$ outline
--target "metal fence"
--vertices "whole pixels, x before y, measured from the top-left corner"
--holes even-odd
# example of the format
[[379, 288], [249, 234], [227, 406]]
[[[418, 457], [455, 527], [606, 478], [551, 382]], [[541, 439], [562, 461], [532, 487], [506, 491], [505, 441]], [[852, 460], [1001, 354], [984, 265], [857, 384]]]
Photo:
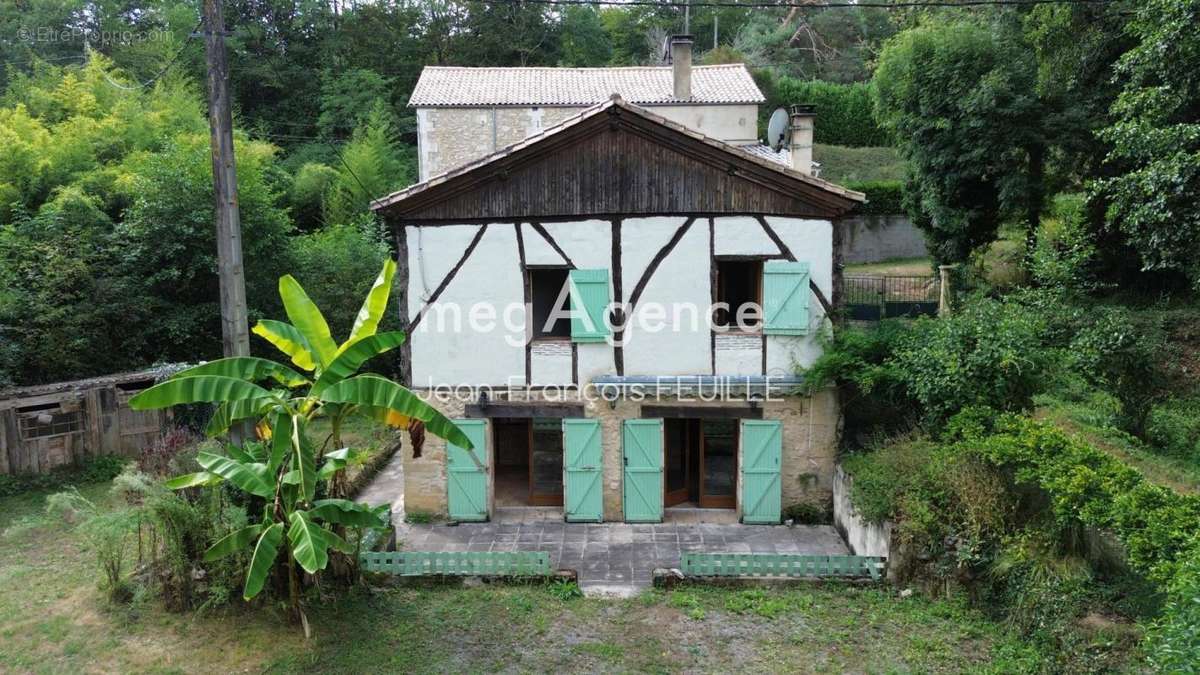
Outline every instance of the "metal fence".
[[940, 288], [938, 277], [932, 275], [914, 276], [882, 275], [844, 275], [843, 280], [843, 296], [850, 321], [878, 321], [884, 318], [927, 316], [935, 316], [938, 312]]

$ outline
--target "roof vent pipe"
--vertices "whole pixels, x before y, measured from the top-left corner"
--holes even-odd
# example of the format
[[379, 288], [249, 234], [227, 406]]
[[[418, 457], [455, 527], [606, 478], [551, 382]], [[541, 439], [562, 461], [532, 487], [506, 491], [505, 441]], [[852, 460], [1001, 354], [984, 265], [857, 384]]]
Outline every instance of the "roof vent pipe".
[[673, 95], [676, 100], [690, 100], [692, 96], [691, 82], [692, 78], [692, 48], [694, 40], [691, 35], [674, 35], [669, 40], [669, 46], [668, 61], [672, 65], [673, 87]]
[[793, 169], [807, 175], [813, 175], [813, 149], [815, 118], [815, 105], [792, 105], [791, 110], [791, 134], [790, 152]]

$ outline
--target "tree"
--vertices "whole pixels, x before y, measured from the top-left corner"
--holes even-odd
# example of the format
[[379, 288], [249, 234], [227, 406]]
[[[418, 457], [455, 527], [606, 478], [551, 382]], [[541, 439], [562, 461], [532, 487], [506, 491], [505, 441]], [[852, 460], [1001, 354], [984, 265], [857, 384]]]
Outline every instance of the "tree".
[[[253, 549], [242, 596], [249, 601], [262, 591], [283, 550], [291, 611], [309, 633], [300, 598], [298, 568], [315, 575], [329, 566], [331, 552], [354, 553], [338, 528], [383, 528], [387, 506], [375, 508], [340, 498], [337, 481], [357, 453], [341, 446], [340, 427], [347, 416], [358, 415], [403, 428], [416, 420], [429, 432], [470, 450], [470, 439], [448, 419], [403, 386], [377, 375], [354, 375], [367, 360], [401, 345], [405, 337], [401, 332], [376, 332], [387, 306], [396, 263], [388, 259], [368, 294], [346, 341], [337, 345], [320, 311], [290, 274], [279, 279], [279, 293], [290, 322], [260, 320], [253, 330], [277, 348], [308, 376], [273, 361], [251, 357], [228, 357], [187, 369], [131, 398], [130, 407], [140, 410], [195, 403], [218, 404], [207, 430], [210, 435], [224, 434], [232, 423], [247, 419], [259, 420], [262, 441], [226, 447], [226, 455], [202, 451], [196, 459], [202, 470], [172, 479], [167, 485], [176, 489], [229, 483], [263, 505], [260, 521], [233, 532], [209, 547], [204, 559], [213, 560], [246, 549]], [[332, 432], [326, 443], [338, 449], [316, 448], [306, 434], [309, 424], [319, 416], [331, 419]]]
[[598, 10], [591, 6], [573, 5], [562, 10], [560, 37], [560, 65], [568, 67], [592, 67], [606, 65], [612, 56], [612, 46]]
[[414, 163], [397, 142], [393, 118], [383, 102], [379, 100], [354, 133], [350, 141], [342, 147], [340, 160], [335, 166], [338, 175], [328, 190], [324, 204], [325, 222], [333, 224], [347, 223], [368, 212], [371, 201], [410, 184], [415, 176]]
[[1024, 221], [1031, 239], [1042, 212], [1044, 171], [1047, 154], [1047, 117], [1054, 113], [1037, 94], [1037, 63], [1010, 19], [1003, 15], [989, 24], [973, 19], [934, 20], [902, 32], [887, 42], [874, 77], [875, 110], [881, 124], [893, 132], [910, 167], [906, 192], [906, 209], [925, 232], [933, 255], [940, 262], [963, 261], [976, 249], [995, 240], [1000, 222], [1006, 218]]
[[1110, 161], [1117, 167], [1118, 175], [1097, 182], [1097, 195], [1108, 202], [1107, 221], [1125, 236], [1138, 254], [1144, 270], [1161, 270], [1183, 274], [1195, 288], [1200, 288], [1200, 206], [1195, 197], [1200, 191], [1200, 72], [1195, 65], [1200, 62], [1200, 0], [1149, 0], [1141, 5], [1128, 30], [1139, 42], [1119, 60], [1116, 72], [1126, 81], [1112, 109], [1113, 122], [1100, 136], [1113, 145]]

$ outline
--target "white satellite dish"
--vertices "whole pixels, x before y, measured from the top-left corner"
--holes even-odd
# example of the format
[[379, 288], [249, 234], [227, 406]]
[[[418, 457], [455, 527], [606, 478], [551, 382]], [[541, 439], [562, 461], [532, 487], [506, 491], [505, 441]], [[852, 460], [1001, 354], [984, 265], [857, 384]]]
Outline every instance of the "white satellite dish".
[[789, 116], [787, 112], [784, 108], [778, 108], [772, 114], [768, 123], [767, 138], [767, 145], [777, 152], [781, 149], [786, 142], [788, 134], [789, 120]]

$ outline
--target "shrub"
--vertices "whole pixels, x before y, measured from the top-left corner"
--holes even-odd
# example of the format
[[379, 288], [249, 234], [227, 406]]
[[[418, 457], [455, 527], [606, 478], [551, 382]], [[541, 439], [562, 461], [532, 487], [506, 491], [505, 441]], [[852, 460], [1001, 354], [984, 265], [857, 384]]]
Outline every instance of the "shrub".
[[865, 193], [868, 201], [857, 209], [856, 213], [871, 215], [892, 215], [905, 214], [903, 203], [903, 181], [858, 181], [845, 183], [845, 187], [854, 190]]
[[817, 503], [811, 502], [802, 502], [786, 506], [782, 512], [784, 520], [790, 520], [797, 524], [816, 525], [832, 524], [832, 511], [831, 504], [826, 502]]
[[1170, 456], [1200, 462], [1200, 402], [1195, 399], [1171, 399], [1152, 406], [1148, 415], [1145, 432], [1146, 440], [1159, 451]]
[[38, 474], [10, 474], [0, 475], [0, 497], [11, 496], [35, 490], [56, 490], [68, 485], [104, 482], [110, 480], [120, 472], [128, 460], [113, 455], [101, 455], [88, 460], [82, 464], [59, 467], [48, 473]]
[[[892, 145], [892, 136], [875, 122], [869, 84], [864, 83], [842, 84], [819, 81], [808, 81], [782, 76], [774, 80], [776, 104], [784, 107], [796, 104], [815, 104], [817, 116], [814, 133], [816, 143], [855, 147]], [[767, 105], [765, 109], [770, 110], [775, 106]]]
[[1083, 195], [1065, 194], [1057, 196], [1037, 232], [1037, 241], [1031, 260], [1031, 271], [1034, 281], [1041, 285], [1081, 293], [1097, 289], [1097, 250], [1092, 233], [1087, 226], [1085, 203]]

